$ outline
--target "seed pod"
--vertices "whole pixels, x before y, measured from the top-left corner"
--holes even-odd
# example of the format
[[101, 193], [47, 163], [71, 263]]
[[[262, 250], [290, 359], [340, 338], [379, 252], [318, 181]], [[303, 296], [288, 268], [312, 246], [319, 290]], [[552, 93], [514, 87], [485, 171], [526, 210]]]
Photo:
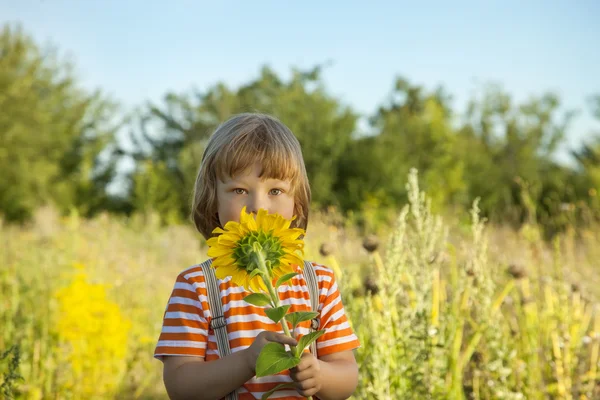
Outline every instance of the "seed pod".
[[372, 253], [377, 250], [377, 249], [379, 245], [379, 239], [374, 235], [368, 235], [363, 241], [363, 248], [369, 252], [370, 253]]
[[378, 294], [379, 290], [379, 286], [378, 286], [376, 281], [372, 276], [371, 278], [370, 276], [366, 278], [364, 282], [364, 286], [366, 293], [371, 293], [369, 294], [374, 295]]
[[578, 282], [574, 282], [571, 284], [571, 288], [572, 292], [576, 292], [580, 291], [581, 288], [579, 283]]
[[483, 356], [482, 353], [478, 351], [474, 351], [471, 358], [476, 365], [480, 365], [483, 360]]
[[511, 264], [508, 268], [507, 271], [512, 277], [516, 279], [520, 279], [526, 276], [526, 272], [524, 268], [515, 264]]
[[328, 256], [333, 253], [333, 246], [331, 243], [327, 242], [324, 242], [320, 247], [319, 251], [321, 255], [325, 257]]

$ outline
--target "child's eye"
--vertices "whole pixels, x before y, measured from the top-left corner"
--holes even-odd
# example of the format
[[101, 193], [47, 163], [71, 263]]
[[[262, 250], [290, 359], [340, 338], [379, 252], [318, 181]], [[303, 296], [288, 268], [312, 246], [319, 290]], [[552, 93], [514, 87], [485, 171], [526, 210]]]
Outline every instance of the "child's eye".
[[245, 193], [245, 189], [240, 188], [236, 188], [235, 190], [234, 188], [234, 193], [236, 194], [240, 194], [240, 195]]
[[280, 195], [283, 191], [280, 189], [272, 189], [270, 192], [271, 195], [276, 195], [274, 196]]

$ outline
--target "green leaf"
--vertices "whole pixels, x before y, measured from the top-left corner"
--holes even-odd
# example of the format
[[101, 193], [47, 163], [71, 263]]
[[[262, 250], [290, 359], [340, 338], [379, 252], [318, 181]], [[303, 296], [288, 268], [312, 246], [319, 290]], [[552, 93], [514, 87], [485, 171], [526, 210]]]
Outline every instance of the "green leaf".
[[269, 396], [275, 392], [276, 391], [285, 388], [295, 388], [295, 383], [291, 382], [287, 382], [289, 383], [285, 383], [278, 385], [272, 389], [262, 395], [261, 400], [265, 400], [269, 398]]
[[286, 316], [286, 320], [292, 324], [292, 330], [294, 330], [299, 323], [305, 321], [311, 320], [319, 316], [319, 312], [309, 312], [302, 311], [298, 312], [294, 312], [287, 315]]
[[244, 301], [245, 301], [256, 306], [263, 306], [271, 304], [271, 300], [267, 295], [258, 293], [254, 293], [244, 297]]
[[312, 332], [306, 335], [302, 336], [298, 342], [298, 346], [296, 348], [296, 355], [299, 356], [301, 355], [305, 348], [318, 338], [325, 333], [325, 330], [321, 330], [313, 332]]
[[259, 377], [273, 375], [296, 366], [300, 363], [300, 358], [296, 357], [290, 352], [285, 351], [284, 345], [272, 342], [265, 345], [258, 356], [256, 366], [256, 376]]
[[261, 274], [261, 270], [258, 268], [254, 269], [249, 275], [249, 277], [250, 279], [256, 276], [257, 275]]
[[275, 287], [277, 288], [287, 281], [294, 277], [295, 276], [299, 274], [295, 272], [294, 273], [290, 273], [280, 277], [277, 281]]
[[265, 310], [266, 315], [273, 321], [277, 323], [283, 318], [289, 309], [291, 305], [286, 305], [274, 308], [266, 309]]

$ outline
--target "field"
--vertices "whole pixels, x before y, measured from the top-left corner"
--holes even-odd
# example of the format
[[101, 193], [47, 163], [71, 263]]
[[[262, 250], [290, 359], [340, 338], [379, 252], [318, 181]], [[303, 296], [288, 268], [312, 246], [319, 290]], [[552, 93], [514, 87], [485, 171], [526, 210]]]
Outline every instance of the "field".
[[[412, 175], [410, 203], [398, 213], [393, 224], [377, 226], [378, 244], [372, 236], [367, 241], [353, 224], [335, 212], [313, 213], [308, 227], [306, 258], [336, 268], [344, 303], [363, 346], [356, 352], [362, 378], [354, 399], [600, 399], [599, 353], [600, 345], [599, 283], [600, 229], [571, 229], [549, 242], [543, 241], [537, 225], [526, 225], [519, 230], [485, 224], [478, 216], [476, 201], [471, 214], [442, 218], [432, 214]], [[3, 374], [0, 396], [28, 399], [165, 399], [160, 363], [152, 358], [166, 302], [178, 271], [206, 259], [204, 240], [188, 226], [161, 226], [156, 215], [138, 215], [127, 220], [105, 215], [86, 221], [75, 213], [61, 218], [50, 208], [39, 209], [33, 222], [26, 227], [0, 226], [0, 367]]]

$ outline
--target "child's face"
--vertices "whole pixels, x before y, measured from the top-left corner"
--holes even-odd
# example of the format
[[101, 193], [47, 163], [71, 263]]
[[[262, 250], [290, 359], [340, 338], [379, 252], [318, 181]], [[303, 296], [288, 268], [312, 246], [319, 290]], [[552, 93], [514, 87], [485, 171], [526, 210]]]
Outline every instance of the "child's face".
[[253, 167], [233, 178], [229, 177], [223, 182], [217, 178], [218, 213], [221, 227], [229, 221], [239, 222], [240, 213], [245, 205], [248, 213], [257, 213], [259, 209], [264, 208], [270, 213], [277, 213], [287, 219], [291, 219], [294, 214], [294, 195], [291, 191], [291, 182], [274, 179], [263, 179], [259, 177], [263, 166], [256, 162]]

